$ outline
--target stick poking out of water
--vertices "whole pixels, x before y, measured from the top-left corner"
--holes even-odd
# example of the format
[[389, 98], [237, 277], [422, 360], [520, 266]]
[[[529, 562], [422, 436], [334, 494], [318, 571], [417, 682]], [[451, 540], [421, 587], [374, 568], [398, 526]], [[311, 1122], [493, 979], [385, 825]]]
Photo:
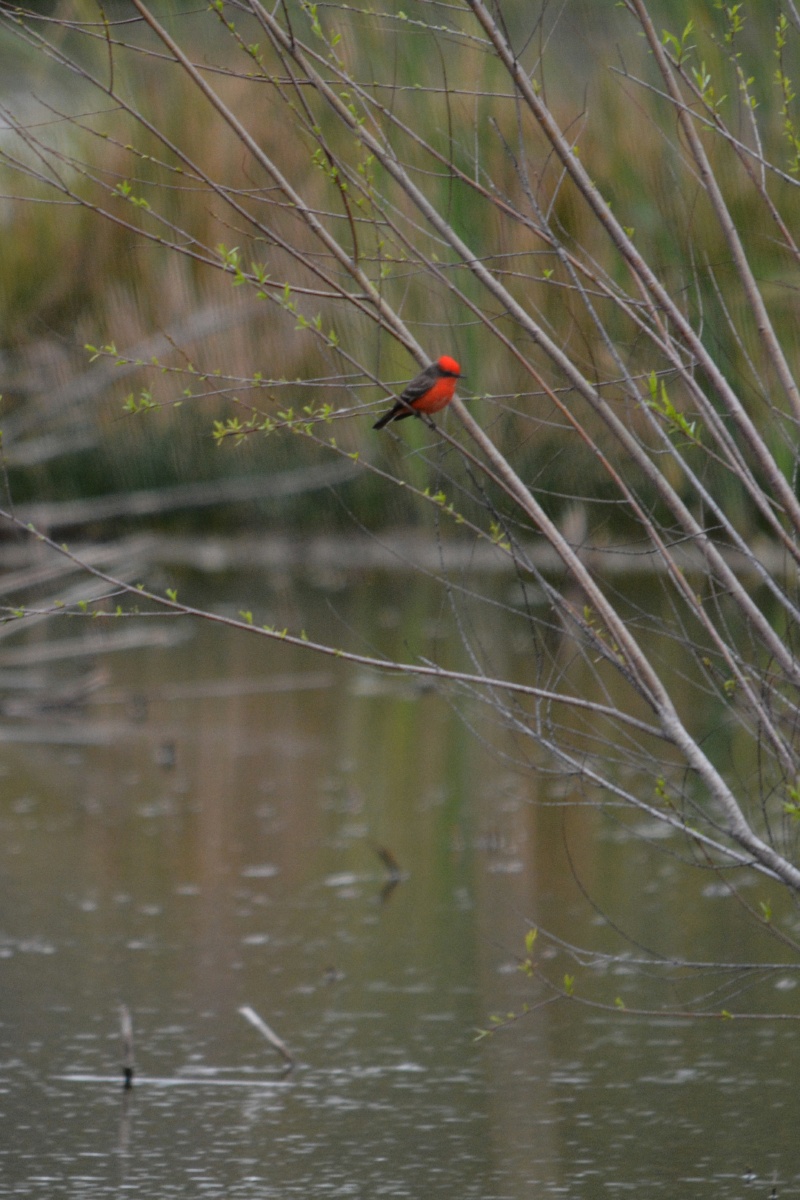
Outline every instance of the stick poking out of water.
[[250, 1006], [243, 1006], [237, 1011], [255, 1027], [281, 1056], [289, 1068], [294, 1068], [296, 1061], [294, 1056], [282, 1040]]
[[387, 847], [380, 846], [373, 843], [373, 849], [387, 870], [387, 877], [379, 896], [381, 904], [387, 903], [395, 889], [402, 880], [403, 876], [400, 866], [392, 851]]
[[133, 1034], [132, 1018], [127, 1005], [120, 1005], [120, 1020], [122, 1044], [122, 1059], [123, 1085], [126, 1090], [132, 1088], [134, 1073]]

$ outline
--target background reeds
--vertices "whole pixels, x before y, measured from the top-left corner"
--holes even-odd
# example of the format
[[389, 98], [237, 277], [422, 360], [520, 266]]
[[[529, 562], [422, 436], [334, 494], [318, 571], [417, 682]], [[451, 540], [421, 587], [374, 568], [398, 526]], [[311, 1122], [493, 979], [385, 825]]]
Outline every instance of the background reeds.
[[[325, 296], [260, 302], [251, 266], [259, 263], [272, 280], [325, 292], [310, 266], [342, 275], [188, 78], [119, 10], [110, 12], [113, 64], [97, 9], [72, 4], [28, 20], [4, 9], [5, 107], [21, 114], [2, 135], [3, 253], [0, 271], [0, 375], [5, 453], [16, 499], [58, 499], [312, 464], [320, 452], [301, 438], [245, 438], [237, 449], [214, 446], [211, 424], [253, 405], [262, 412], [324, 401], [337, 408], [375, 401], [414, 372], [415, 364], [369, 320]], [[481, 259], [599, 385], [613, 391], [618, 375], [609, 344], [641, 378], [663, 366], [624, 308], [598, 293], [593, 302], [609, 340], [605, 342], [561, 255], [534, 232], [525, 214], [532, 202], [584, 270], [626, 290], [627, 268], [539, 133], [519, 112], [500, 65], [459, 15], [419, 3], [381, 14], [319, 6], [320, 52], [339, 59], [374, 100], [368, 120], [390, 125], [393, 152]], [[588, 502], [611, 498], [613, 490], [594, 453], [582, 448], [515, 359], [492, 344], [464, 301], [485, 305], [480, 287], [421, 224], [407, 197], [306, 87], [294, 84], [249, 17], [234, 6], [218, 15], [173, 11], [171, 26], [248, 128], [343, 245], [357, 237], [359, 261], [432, 355], [448, 348], [463, 362], [480, 421], [502, 424], [516, 444], [515, 463], [555, 515], [584, 502], [590, 528], [627, 527], [624, 512]], [[516, 17], [527, 66], [537, 70], [551, 107], [609, 203], [690, 318], [757, 422], [770, 374], [716, 218], [690, 163], [671, 106], [663, 102], [645, 46], [625, 11], [572, 2], [533, 21]], [[791, 71], [792, 42], [778, 56], [773, 9], [747, 4], [735, 47], [726, 41], [731, 24], [703, 3], [651, 6], [678, 38], [693, 20], [691, 70], [713, 79], [711, 100], [749, 146], [754, 112], [763, 158], [780, 167], [766, 181], [775, 208], [792, 210], [796, 183], [777, 67]], [[760, 171], [718, 137], [711, 144], [714, 167], [787, 353], [797, 359], [796, 267], [751, 178]], [[348, 486], [346, 504], [363, 524], [425, 520], [424, 510], [395, 494], [389, 507], [366, 475]], [[270, 511], [272, 520], [347, 524], [348, 512], [310, 497]], [[755, 532], [760, 523], [730, 476], [704, 457], [702, 469]], [[340, 444], [372, 452], [367, 415], [336, 426]], [[316, 317], [348, 349], [349, 362], [302, 326]], [[776, 457], [787, 466], [793, 448], [768, 419], [762, 431]], [[608, 449], [606, 428], [573, 397], [593, 440]], [[336, 163], [360, 176], [362, 193], [339, 191]], [[100, 100], [87, 75], [126, 99], [131, 111]], [[115, 346], [126, 363], [115, 368], [113, 355], [92, 363], [85, 346]], [[122, 406], [145, 395], [159, 410], [132, 416]], [[407, 465], [413, 482], [426, 486], [430, 469], [413, 457]], [[568, 394], [558, 371], [541, 361], [544, 377], [557, 394]], [[219, 266], [234, 247], [246, 279]], [[307, 5], [288, 9], [300, 28], [312, 24]], [[526, 354], [526, 340], [509, 320], [504, 328]], [[643, 433], [642, 416], [629, 406], [625, 417]], [[677, 381], [671, 403], [685, 408]], [[72, 56], [85, 77], [64, 65]], [[422, 433], [404, 427], [413, 445]]]

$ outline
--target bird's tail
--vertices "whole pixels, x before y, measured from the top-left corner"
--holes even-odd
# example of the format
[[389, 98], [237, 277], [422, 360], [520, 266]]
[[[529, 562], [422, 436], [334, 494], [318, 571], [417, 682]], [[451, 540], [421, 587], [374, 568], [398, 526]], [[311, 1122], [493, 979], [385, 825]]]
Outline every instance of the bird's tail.
[[410, 404], [405, 404], [402, 400], [398, 400], [394, 407], [389, 409], [373, 426], [373, 430], [383, 430], [384, 425], [389, 425], [389, 421], [401, 421], [410, 416], [417, 416]]
[[389, 410], [377, 421], [373, 425], [373, 430], [379, 430], [386, 426], [392, 418], [394, 414], [394, 410]]

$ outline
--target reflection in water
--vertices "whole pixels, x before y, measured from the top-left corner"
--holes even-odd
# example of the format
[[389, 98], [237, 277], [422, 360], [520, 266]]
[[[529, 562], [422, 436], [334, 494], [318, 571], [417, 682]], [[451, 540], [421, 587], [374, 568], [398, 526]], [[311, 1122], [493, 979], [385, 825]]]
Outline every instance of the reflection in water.
[[[497, 751], [504, 737], [469, 700], [459, 714], [439, 692], [365, 676], [342, 664], [323, 672], [302, 652], [213, 629], [186, 627], [183, 640], [106, 658], [107, 684], [60, 739], [29, 722], [22, 740], [3, 744], [0, 958], [3, 998], [0, 1054], [5, 1136], [0, 1155], [0, 1196], [307, 1197], [314, 1195], [512, 1200], [533, 1196], [663, 1195], [753, 1196], [798, 1194], [797, 1095], [790, 1063], [799, 1035], [792, 1025], [637, 1020], [573, 1004], [551, 1004], [478, 1043], [489, 1017], [547, 997], [518, 969], [530, 920], [576, 942], [621, 950], [605, 912], [641, 942], [712, 960], [749, 935], [727, 896], [706, 897], [666, 842], [655, 857], [646, 843], [591, 809], [533, 803], [570, 800], [568, 784], [530, 772], [520, 776]], [[567, 949], [541, 939], [540, 961], [553, 981], [571, 973], [582, 993], [641, 1007], [665, 1002], [665, 984], [607, 959], [579, 969]], [[373, 579], [337, 599], [339, 617], [379, 644], [382, 628], [366, 622], [390, 602]], [[273, 1050], [238, 1014], [243, 1007], [263, 1015], [298, 1058], [295, 1072], [283, 1079]], [[137, 1065], [132, 1089], [123, 1091], [116, 1012], [128, 1005], [135, 1025]], [[290, 607], [323, 620], [328, 609], [313, 592], [296, 591]], [[419, 627], [391, 628], [392, 635], [424, 653]], [[418, 623], [426, 603], [418, 596], [408, 608]], [[508, 639], [509, 671], [524, 669]], [[497, 614], [490, 636], [505, 645]], [[252, 579], [228, 587], [252, 594]]]
[[123, 1091], [120, 1102], [117, 1150], [119, 1162], [119, 1180], [122, 1185], [126, 1183], [127, 1162], [131, 1141], [132, 1108], [134, 1103], [131, 1088], [127, 1087]]

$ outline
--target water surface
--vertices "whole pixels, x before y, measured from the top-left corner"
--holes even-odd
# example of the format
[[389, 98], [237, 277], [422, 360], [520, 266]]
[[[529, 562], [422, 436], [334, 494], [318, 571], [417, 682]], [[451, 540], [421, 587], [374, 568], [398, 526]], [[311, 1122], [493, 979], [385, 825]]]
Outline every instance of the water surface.
[[[513, 1200], [534, 1196], [766, 1197], [800, 1195], [796, 1061], [800, 1028], [793, 1023], [630, 1017], [612, 1004], [660, 1010], [707, 991], [712, 1009], [796, 1011], [796, 974], [787, 951], [785, 973], [671, 978], [671, 972], [577, 961], [542, 938], [535, 949], [543, 971], [558, 985], [569, 972], [580, 995], [612, 1009], [559, 1000], [518, 969], [531, 921], [578, 945], [637, 954], [610, 921], [645, 947], [702, 960], [778, 957], [712, 876], [686, 870], [671, 837], [655, 844], [587, 806], [573, 807], [568, 782], [514, 767], [505, 736], [479, 704], [213, 626], [152, 619], [152, 643], [83, 660], [34, 661], [59, 638], [86, 634], [55, 623], [3, 645], [5, 671], [43, 671], [60, 685], [100, 671], [86, 704], [52, 711], [32, 687], [28, 713], [3, 722], [0, 819], [0, 1112], [0, 1197], [429, 1197]], [[357, 631], [365, 647], [460, 657], [454, 625], [424, 585], [366, 573], [337, 586], [249, 574], [209, 582], [182, 576], [179, 587], [231, 612], [262, 605], [265, 619], [327, 632]], [[525, 643], [494, 616], [491, 628], [476, 631], [520, 678], [526, 674]], [[128, 1005], [135, 1025], [137, 1079], [130, 1094], [121, 1089], [118, 1005]], [[237, 1010], [255, 1008], [298, 1057], [293, 1073]], [[527, 1003], [535, 1010], [486, 1040], [474, 1032]], [[755, 907], [770, 891], [763, 881], [743, 881], [742, 892]], [[381, 850], [389, 850], [403, 875], [393, 888]], [[796, 916], [788, 909], [779, 918], [795, 933]]]

